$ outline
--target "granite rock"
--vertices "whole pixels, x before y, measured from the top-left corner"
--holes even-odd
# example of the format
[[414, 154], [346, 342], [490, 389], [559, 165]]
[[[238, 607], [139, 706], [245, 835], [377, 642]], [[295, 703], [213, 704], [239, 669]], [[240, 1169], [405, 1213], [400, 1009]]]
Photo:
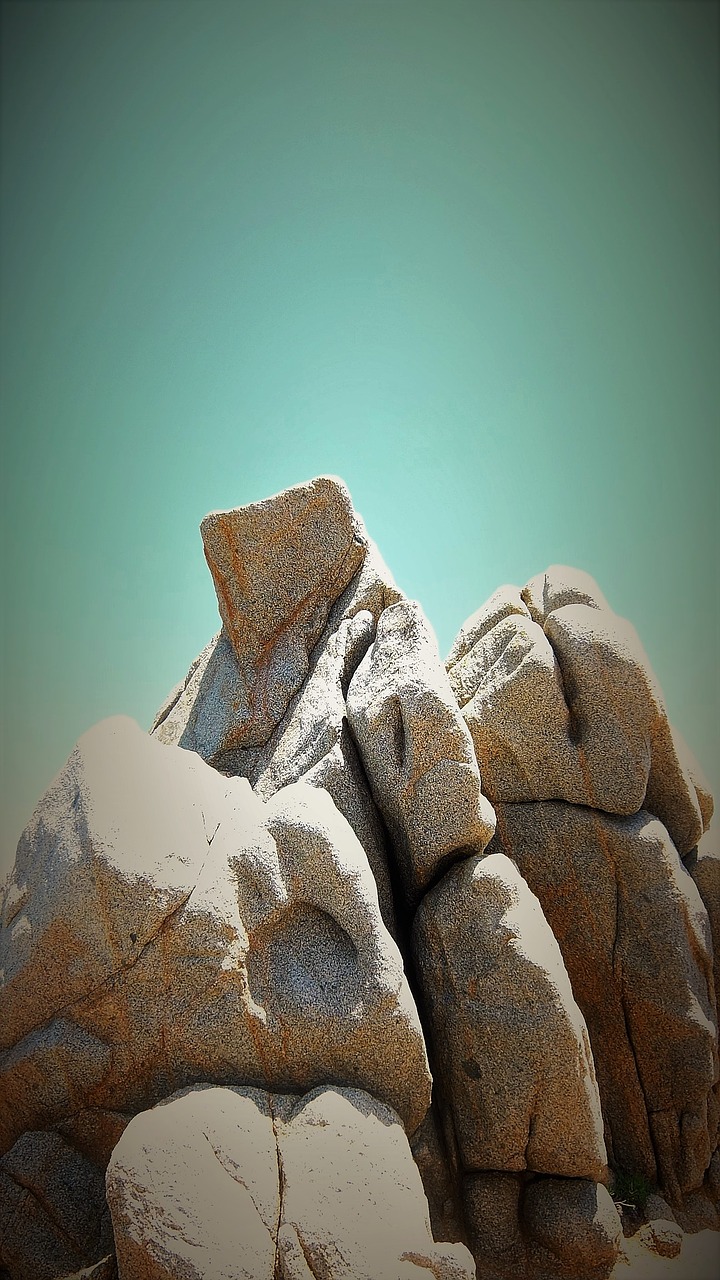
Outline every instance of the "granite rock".
[[83, 739], [34, 815], [6, 897], [2, 942], [5, 983], [0, 1000], [5, 1041], [0, 1070], [7, 1100], [1, 1135], [6, 1149], [25, 1128], [49, 1127], [86, 1107], [131, 1113], [193, 1081], [248, 1081], [282, 1089], [307, 1089], [327, 1082], [368, 1088], [398, 1111], [411, 1132], [427, 1110], [431, 1090], [424, 1041], [398, 949], [382, 923], [374, 878], [360, 843], [326, 792], [301, 784], [280, 789], [265, 805], [245, 779], [225, 779], [192, 754], [148, 739], [130, 720], [104, 722]]
[[539, 900], [561, 950], [575, 996], [587, 1022], [602, 1103], [610, 1165], [640, 1174], [663, 1188], [672, 1204], [700, 1185], [716, 1143], [718, 1116], [714, 1087], [718, 1077], [716, 1014], [708, 917], [699, 895], [662, 823], [646, 812], [624, 819], [557, 802], [499, 806], [497, 835], [490, 848], [509, 854]]
[[96, 1165], [71, 1148], [56, 1132], [27, 1130], [0, 1160], [0, 1267], [6, 1267], [13, 1280], [56, 1280], [88, 1263], [100, 1262], [112, 1247], [113, 1239], [109, 1213], [105, 1199], [103, 1173]]
[[245, 695], [239, 711], [237, 745], [263, 743], [283, 716], [290, 698], [301, 685], [308, 669], [308, 654], [322, 633], [330, 608], [360, 568], [366, 549], [347, 490], [340, 480], [321, 476], [307, 484], [296, 486], [270, 498], [229, 511], [209, 513], [200, 524], [204, 551], [214, 581], [223, 628], [235, 654]]
[[438, 1280], [471, 1280], [474, 1273], [471, 1257], [462, 1245], [438, 1245], [432, 1240], [425, 1197], [398, 1115], [360, 1090], [318, 1089], [301, 1098], [249, 1089], [194, 1088], [135, 1118], [115, 1150], [106, 1175], [116, 1240], [120, 1280], [169, 1280], [181, 1273], [187, 1280], [271, 1280], [279, 1276], [287, 1280], [420, 1280], [429, 1273]]
[[716, 999], [720, 990], [720, 843], [716, 829], [710, 829], [702, 838], [699, 844], [684, 861], [685, 866], [695, 883], [708, 915], [713, 950]]
[[204, 759], [227, 773], [251, 777], [257, 754], [280, 724], [291, 701], [303, 685], [313, 662], [312, 651], [323, 638], [327, 640], [344, 620], [365, 609], [375, 618], [401, 595], [340, 480], [324, 476], [256, 504], [207, 516], [201, 526], [206, 554], [214, 579], [223, 628], [192, 663], [185, 679], [170, 693], [154, 719], [151, 731], [160, 741], [198, 752]]
[[522, 589], [503, 587], [463, 627], [447, 659], [450, 681], [472, 735], [486, 793], [494, 803], [563, 800], [626, 816], [645, 808], [663, 821], [681, 853], [688, 853], [698, 841], [713, 809], [711, 799], [685, 744], [669, 723], [663, 697], [634, 627], [614, 614], [590, 576], [563, 566], [553, 566]]
[[375, 799], [390, 831], [407, 901], [413, 908], [429, 884], [454, 857], [485, 849], [495, 827], [494, 811], [484, 796], [470, 736], [460, 714], [438, 654], [436, 640], [418, 604], [404, 600], [384, 610], [378, 622], [375, 639], [353, 676], [347, 692], [347, 714]]
[[619, 1254], [622, 1234], [620, 1218], [606, 1188], [592, 1180], [540, 1177], [529, 1178], [521, 1174], [479, 1172], [466, 1175], [464, 1182], [464, 1206], [477, 1268], [477, 1280], [588, 1280], [608, 1280]]
[[[718, 856], [707, 830], [713, 807], [709, 787], [671, 723], [635, 629], [615, 615], [589, 575], [555, 565], [519, 588], [502, 587], [463, 625], [444, 668], [423, 610], [399, 591], [340, 480], [323, 476], [258, 503], [205, 517], [201, 531], [223, 625], [156, 716], [149, 738], [127, 719], [106, 722], [84, 737], [39, 806], [20, 842], [15, 871], [0, 895], [0, 1177], [4, 1192], [0, 1269], [14, 1280], [117, 1277], [99, 1181], [107, 1164], [121, 1280], [193, 1279], [324, 1280], [470, 1280], [472, 1244], [479, 1280], [605, 1280], [618, 1253], [619, 1218], [603, 1185], [607, 1166], [644, 1175], [673, 1205], [652, 1218], [693, 1230], [720, 1225], [720, 1090], [711, 933], [719, 956]], [[424, 1013], [421, 1027], [404, 965]], [[431, 1107], [428, 1053], [437, 1075]]]
[[560, 951], [536, 899], [508, 857], [498, 853], [470, 858], [456, 865], [423, 899], [413, 926], [413, 947], [438, 1059], [438, 1069], [450, 1103], [464, 1170], [532, 1171], [601, 1180], [608, 1175], [599, 1099], [585, 1023], [573, 996]]

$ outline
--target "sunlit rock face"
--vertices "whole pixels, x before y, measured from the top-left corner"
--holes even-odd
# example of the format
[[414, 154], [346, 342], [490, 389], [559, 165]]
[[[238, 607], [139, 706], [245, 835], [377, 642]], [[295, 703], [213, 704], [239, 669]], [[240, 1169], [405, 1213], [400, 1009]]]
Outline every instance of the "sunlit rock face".
[[427, 1203], [403, 1126], [395, 1112], [361, 1090], [320, 1088], [302, 1097], [272, 1094], [258, 1089], [195, 1087], [134, 1118], [113, 1153], [107, 1172], [107, 1191], [115, 1235], [120, 1276], [187, 1277], [226, 1280], [272, 1280], [279, 1276], [375, 1277], [379, 1280], [421, 1280], [429, 1274], [439, 1280], [472, 1280], [475, 1264], [463, 1244], [437, 1245], [432, 1238]]
[[10, 1103], [3, 1120], [6, 1147], [22, 1130], [56, 1124], [80, 1106], [132, 1112], [195, 1080], [251, 1080], [277, 1089], [306, 1089], [332, 1080], [363, 1087], [396, 1108], [412, 1132], [426, 1112], [431, 1091], [424, 1041], [399, 951], [382, 923], [374, 879], [361, 845], [325, 791], [298, 783], [278, 790], [266, 804], [244, 779], [225, 779], [194, 754], [157, 744], [128, 719], [105, 721], [84, 736], [23, 840], [15, 874], [22, 884], [22, 904], [4, 932], [4, 1091]]
[[463, 626], [445, 666], [422, 608], [399, 591], [339, 479], [323, 476], [250, 506], [207, 516], [200, 530], [223, 625], [158, 712], [149, 736], [120, 716], [85, 733], [24, 831], [2, 901], [0, 1017], [0, 1267], [13, 1277], [55, 1280], [86, 1269], [99, 1280], [186, 1276], [295, 1280], [503, 1279], [607, 1278], [617, 1257], [622, 1224], [608, 1188], [633, 1173], [662, 1194], [666, 1211], [688, 1229], [718, 1225], [718, 1055], [712, 936], [720, 917], [716, 851], [706, 835], [713, 801], [687, 748], [668, 722], [659, 688], [633, 628], [616, 617], [588, 575], [555, 566], [520, 589], [503, 587]]

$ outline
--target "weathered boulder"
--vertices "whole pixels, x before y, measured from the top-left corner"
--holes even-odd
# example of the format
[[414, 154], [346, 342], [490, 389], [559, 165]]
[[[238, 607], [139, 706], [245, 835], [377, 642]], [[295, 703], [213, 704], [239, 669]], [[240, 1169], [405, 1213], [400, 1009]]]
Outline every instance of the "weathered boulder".
[[308, 653], [320, 636], [332, 605], [360, 568], [367, 547], [357, 522], [348, 491], [339, 479], [321, 477], [268, 499], [226, 512], [213, 512], [202, 520], [201, 531], [206, 559], [213, 576], [224, 633], [232, 644], [247, 702], [240, 706], [236, 745], [262, 743], [282, 717], [291, 696], [298, 690], [308, 670]]
[[343, 483], [331, 477], [321, 477], [255, 504], [207, 516], [201, 526], [206, 556], [214, 580], [223, 627], [193, 663], [184, 681], [174, 689], [156, 715], [151, 732], [166, 744], [184, 746], [226, 772], [251, 777], [258, 748], [264, 745], [281, 722], [294, 695], [300, 690], [312, 665], [312, 651], [322, 638], [328, 639], [344, 619], [368, 609], [374, 618], [400, 595], [374, 544], [369, 538]]
[[6, 1267], [13, 1280], [56, 1280], [84, 1265], [98, 1262], [112, 1249], [113, 1239], [110, 1218], [106, 1202], [103, 1173], [96, 1165], [71, 1148], [56, 1132], [26, 1131], [0, 1160], [0, 1267]]
[[482, 790], [470, 736], [462, 720], [438, 654], [436, 640], [418, 604], [404, 599], [386, 609], [378, 620], [376, 637], [352, 678], [347, 693], [347, 714], [374, 796], [391, 833], [407, 900], [413, 905], [445, 865], [455, 857], [484, 849], [494, 831], [495, 816]]
[[300, 780], [328, 791], [338, 809], [350, 823], [366, 853], [376, 881], [383, 920], [392, 934], [395, 927], [395, 912], [388, 864], [390, 857], [385, 829], [369, 790], [362, 763], [347, 722], [345, 696], [352, 675], [375, 636], [375, 619], [369, 610], [363, 609], [342, 621], [318, 644], [305, 685], [291, 703], [284, 719], [258, 754], [249, 775], [256, 792], [267, 800], [280, 787]]
[[428, 1273], [440, 1280], [469, 1280], [475, 1275], [471, 1257], [464, 1246], [433, 1243], [426, 1200], [404, 1131], [392, 1111], [363, 1092], [347, 1090], [318, 1090], [297, 1101], [283, 1100], [277, 1127], [284, 1179], [284, 1189], [279, 1237], [283, 1259], [306, 1262], [307, 1269], [288, 1270], [288, 1280], [310, 1280], [311, 1276], [374, 1278], [378, 1280], [422, 1280]]
[[584, 573], [555, 565], [521, 590], [504, 587], [465, 623], [447, 659], [450, 681], [471, 732], [486, 792], [493, 803], [562, 800], [628, 816], [643, 807], [663, 820], [681, 854], [695, 846], [712, 812], [709, 792], [699, 780], [696, 790], [688, 749], [670, 727], [659, 687], [634, 627], [611, 611], [595, 583]]
[[245, 779], [224, 779], [193, 754], [156, 743], [125, 718], [103, 722], [83, 738], [39, 807], [21, 842], [15, 872], [7, 893], [1, 945], [5, 984], [0, 995], [3, 1048], [0, 1069], [5, 1098], [1, 1137], [5, 1149], [27, 1128], [48, 1127], [87, 1107], [133, 1113], [187, 1083], [247, 1081], [285, 1090], [335, 1083], [367, 1088], [398, 1111], [411, 1132], [429, 1105], [430, 1081], [422, 1033], [397, 948], [381, 922], [375, 883], [361, 845], [326, 793], [301, 784], [281, 789], [264, 805]]
[[[224, 622], [231, 614], [243, 635], [249, 628], [250, 642], [239, 663], [227, 625], [195, 660], [184, 682], [172, 692], [156, 716], [150, 732], [160, 741], [193, 750], [226, 775], [247, 777], [266, 800], [279, 787], [301, 780], [327, 791], [353, 828], [367, 854], [375, 876], [384, 923], [394, 935], [395, 925], [387, 834], [367, 784], [363, 766], [347, 722], [345, 696], [352, 676], [374, 638], [377, 620], [384, 609], [402, 597], [340, 481], [323, 478], [251, 507], [208, 517], [202, 526]], [[347, 542], [354, 548], [342, 573], [323, 578], [325, 560], [314, 558], [318, 536], [326, 549]], [[295, 594], [317, 578], [312, 619], [296, 609]], [[261, 532], [265, 525], [276, 548], [270, 566], [263, 561]], [[275, 650], [257, 641], [272, 622], [279, 638]], [[283, 589], [275, 592], [269, 614], [264, 597], [279, 573]], [[283, 658], [283, 644], [293, 652]], [[299, 510], [302, 518], [290, 519]]]
[[429, 1273], [438, 1280], [472, 1280], [472, 1260], [463, 1246], [437, 1245], [432, 1241], [425, 1198], [404, 1132], [396, 1114], [360, 1090], [318, 1089], [303, 1097], [275, 1095], [248, 1088], [222, 1089], [201, 1087], [190, 1090], [133, 1119], [114, 1153], [107, 1172], [107, 1189], [116, 1240], [120, 1280], [169, 1280], [181, 1273], [188, 1280], [274, 1280], [310, 1280], [315, 1275], [331, 1280], [413, 1280]]
[[528, 1243], [528, 1258], [535, 1276], [565, 1276], [572, 1280], [580, 1276], [585, 1280], [599, 1280], [608, 1275], [618, 1255], [622, 1232], [619, 1216], [607, 1189], [595, 1182], [579, 1179], [538, 1178], [527, 1185], [523, 1199], [522, 1221]]
[[607, 1188], [590, 1180], [542, 1177], [528, 1178], [522, 1174], [479, 1172], [466, 1175], [464, 1182], [464, 1201], [472, 1248], [477, 1264], [477, 1280], [607, 1280], [618, 1257], [623, 1227]]
[[716, 829], [712, 829], [704, 834], [697, 848], [684, 859], [684, 863], [697, 888], [708, 915], [713, 951], [716, 1000], [720, 991], [720, 843]]
[[106, 1173], [107, 1196], [112, 1216], [120, 1280], [173, 1280], [177, 1275], [203, 1280], [274, 1280], [280, 1203], [278, 1157], [269, 1096], [261, 1090], [198, 1087], [135, 1116], [114, 1151]]
[[698, 893], [662, 823], [646, 812], [624, 819], [557, 802], [498, 806], [498, 831], [490, 848], [511, 856], [539, 900], [561, 950], [575, 996], [588, 1024], [603, 1110], [610, 1165], [644, 1175], [651, 1183], [659, 1182], [673, 1204], [700, 1184], [716, 1143], [718, 1115], [713, 1089], [718, 1076], [716, 1015], [708, 918]]
[[670, 1219], [651, 1217], [646, 1223], [641, 1226], [637, 1234], [638, 1240], [645, 1248], [661, 1257], [675, 1258], [679, 1255], [682, 1247], [683, 1233], [677, 1223]]
[[501, 588], [464, 624], [447, 659], [450, 684], [470, 730], [482, 774], [484, 790], [493, 801], [561, 795], [579, 800], [587, 791], [572, 728], [561, 671], [551, 645], [541, 626], [532, 620], [517, 588]]
[[585, 1023], [573, 996], [562, 957], [537, 901], [508, 857], [497, 854], [473, 857], [455, 865], [421, 902], [413, 928], [413, 949], [430, 1020], [439, 1072], [450, 1103], [464, 1170], [533, 1171], [600, 1180], [608, 1175], [599, 1099]]

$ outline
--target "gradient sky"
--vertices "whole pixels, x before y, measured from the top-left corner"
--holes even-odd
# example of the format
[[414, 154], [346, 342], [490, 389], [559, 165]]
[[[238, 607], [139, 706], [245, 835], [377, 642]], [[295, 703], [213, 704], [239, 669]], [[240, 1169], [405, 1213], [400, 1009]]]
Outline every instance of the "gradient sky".
[[3, 871], [34, 805], [80, 734], [104, 716], [124, 711], [144, 724], [219, 625], [197, 527], [208, 510], [247, 503], [323, 472], [341, 475], [402, 589], [422, 602], [445, 654], [461, 622], [502, 582], [522, 583], [554, 561], [593, 573], [615, 609], [635, 622], [663, 687], [669, 710], [720, 792], [719, 362], [720, 330], [718, 6], [655, 0], [333, 0], [4, 2], [1, 137], [2, 685]]

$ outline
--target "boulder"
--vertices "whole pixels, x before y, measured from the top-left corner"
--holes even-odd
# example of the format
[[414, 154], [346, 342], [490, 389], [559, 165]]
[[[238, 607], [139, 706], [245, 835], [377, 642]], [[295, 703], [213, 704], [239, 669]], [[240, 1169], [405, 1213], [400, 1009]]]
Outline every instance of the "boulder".
[[613, 1202], [605, 1186], [589, 1180], [543, 1177], [529, 1178], [521, 1174], [480, 1172], [467, 1175], [464, 1180], [464, 1206], [479, 1280], [607, 1280], [619, 1255], [622, 1236], [622, 1224]]
[[5, 925], [0, 942], [5, 979], [0, 1005], [4, 1042], [0, 1068], [7, 1105], [2, 1118], [4, 1150], [27, 1128], [49, 1127], [86, 1108], [132, 1113], [198, 1078], [220, 1083], [244, 1080], [285, 1090], [334, 1083], [367, 1088], [397, 1110], [412, 1133], [429, 1105], [430, 1082], [423, 1036], [397, 948], [381, 921], [375, 882], [362, 847], [326, 792], [301, 784], [279, 789], [265, 805], [245, 779], [225, 779], [189, 752], [157, 744], [128, 719], [105, 721], [82, 739], [25, 832], [5, 904]]
[[539, 904], [508, 857], [498, 853], [470, 858], [454, 866], [420, 903], [413, 929], [413, 950], [430, 1021], [439, 1074], [449, 1100], [464, 1170], [532, 1171], [601, 1180], [608, 1175], [599, 1099], [586, 1027], [573, 995], [560, 952]]
[[661, 1257], [674, 1258], [680, 1254], [683, 1240], [683, 1232], [674, 1220], [665, 1218], [651, 1218], [648, 1222], [642, 1225], [637, 1233], [638, 1241], [645, 1248]]
[[352, 678], [347, 693], [347, 714], [375, 800], [391, 833], [406, 899], [413, 908], [430, 883], [453, 858], [484, 849], [494, 831], [494, 812], [483, 794], [470, 736], [461, 716], [438, 654], [436, 640], [418, 604], [404, 599], [384, 610], [378, 622], [375, 639]]
[[82, 1266], [100, 1262], [112, 1247], [113, 1240], [102, 1171], [93, 1163], [71, 1148], [57, 1133], [45, 1131], [26, 1131], [0, 1160], [0, 1267], [5, 1267], [13, 1280], [57, 1280]]
[[429, 1273], [438, 1280], [472, 1280], [472, 1259], [462, 1245], [438, 1245], [433, 1241], [421, 1182], [397, 1114], [363, 1092], [349, 1089], [318, 1089], [301, 1098], [246, 1088], [224, 1089], [200, 1087], [187, 1091], [134, 1118], [114, 1153], [107, 1172], [107, 1192], [115, 1232], [120, 1280], [169, 1280], [181, 1273], [188, 1280], [274, 1280], [309, 1280], [316, 1276], [331, 1280], [420, 1280]]
[[708, 913], [664, 826], [646, 811], [625, 820], [556, 801], [547, 804], [499, 805], [497, 835], [490, 847], [511, 857], [539, 899], [562, 953], [576, 999], [587, 1021], [602, 1102], [609, 1159], [612, 1167], [641, 1174], [651, 1183], [658, 1182], [673, 1204], [700, 1184], [716, 1143], [718, 1113], [713, 1088], [718, 1077], [717, 1034]]
[[259, 753], [249, 775], [258, 794], [267, 799], [283, 786], [299, 781], [325, 789], [353, 829], [366, 853], [375, 878], [383, 920], [392, 934], [395, 930], [395, 915], [389, 867], [390, 855], [385, 829], [369, 790], [362, 765], [346, 718], [345, 695], [353, 674], [375, 636], [375, 619], [367, 608], [341, 620], [317, 646], [305, 684], [290, 704], [286, 716]]
[[708, 915], [713, 950], [716, 999], [720, 990], [720, 844], [716, 830], [712, 829], [705, 833], [696, 849], [684, 860], [685, 866], [695, 883]]
[[495, 801], [563, 795], [580, 803], [587, 793], [559, 664], [543, 628], [515, 609], [498, 618], [487, 632], [480, 629], [480, 619], [466, 634], [475, 637], [472, 647], [449, 668], [450, 684], [470, 730], [487, 794]]
[[200, 524], [205, 554], [214, 581], [224, 632], [232, 645], [246, 697], [239, 710], [237, 745], [262, 743], [283, 716], [290, 698], [301, 685], [308, 669], [308, 654], [322, 633], [330, 608], [360, 568], [367, 549], [344, 483], [331, 477], [320, 477], [306, 484], [295, 486], [271, 498], [236, 509], [208, 514]]
[[[308, 519], [290, 524], [286, 495], [220, 516], [209, 517], [203, 525], [208, 543], [220, 543], [210, 556], [211, 565], [223, 564], [219, 600], [234, 599], [237, 614], [248, 608], [246, 575], [240, 570], [257, 552], [258, 530], [265, 520], [277, 543], [275, 573], [282, 566], [284, 579], [297, 558], [295, 591], [310, 571], [317, 573], [312, 542], [318, 527], [327, 543], [333, 545], [341, 525], [362, 551], [361, 561], [346, 586], [341, 575], [322, 598], [324, 602], [310, 633], [304, 629], [280, 592], [272, 608], [287, 607], [286, 630], [295, 637], [292, 687], [286, 682], [282, 698], [272, 703], [276, 710], [257, 732], [248, 730], [247, 709], [253, 699], [262, 701], [269, 671], [263, 646], [249, 645], [241, 667], [225, 627], [193, 663], [184, 682], [174, 690], [156, 716], [150, 732], [160, 741], [195, 751], [225, 775], [247, 777], [266, 800], [278, 787], [302, 780], [327, 791], [351, 825], [368, 856], [376, 880], [383, 918], [391, 933], [395, 933], [395, 913], [388, 863], [390, 859], [386, 830], [369, 790], [362, 763], [346, 719], [345, 695], [352, 676], [374, 638], [376, 623], [382, 611], [402, 597], [341, 483], [326, 479], [288, 491], [296, 507], [307, 508]], [[270, 625], [257, 599], [249, 610], [260, 628]], [[229, 545], [241, 549], [230, 556]]]
[[281, 1100], [277, 1128], [284, 1183], [278, 1242], [282, 1259], [294, 1262], [288, 1273], [289, 1280], [308, 1280], [315, 1276], [386, 1280], [422, 1280], [429, 1275], [439, 1280], [472, 1280], [474, 1269], [470, 1255], [462, 1244], [435, 1244], [432, 1238], [427, 1203], [404, 1131], [391, 1110], [358, 1090], [318, 1090], [297, 1101]]
[[189, 1280], [274, 1280], [280, 1200], [277, 1146], [269, 1096], [259, 1089], [195, 1088], [134, 1117], [114, 1151], [107, 1170], [106, 1183], [116, 1245], [119, 1280], [174, 1280], [179, 1274]]
[[523, 588], [504, 587], [465, 623], [448, 657], [449, 678], [473, 738], [486, 793], [494, 803], [561, 800], [627, 816], [644, 808], [662, 820], [682, 854], [695, 846], [712, 811], [712, 801], [683, 741], [670, 726], [660, 689], [634, 627], [614, 614], [588, 574], [555, 565]]
[[523, 1198], [522, 1221], [528, 1245], [528, 1258], [535, 1277], [566, 1277], [570, 1280], [606, 1280], [619, 1254], [622, 1233], [621, 1222], [615, 1206], [606, 1187], [595, 1182], [579, 1179], [537, 1178], [528, 1185]]
[[365, 609], [376, 619], [385, 607], [401, 596], [341, 481], [324, 476], [257, 504], [207, 516], [201, 526], [206, 555], [214, 580], [223, 627], [192, 664], [185, 679], [172, 692], [156, 715], [151, 731], [160, 741], [192, 750], [227, 773], [251, 777], [259, 747], [267, 743], [311, 669], [313, 648], [323, 639], [327, 640], [344, 620]]

